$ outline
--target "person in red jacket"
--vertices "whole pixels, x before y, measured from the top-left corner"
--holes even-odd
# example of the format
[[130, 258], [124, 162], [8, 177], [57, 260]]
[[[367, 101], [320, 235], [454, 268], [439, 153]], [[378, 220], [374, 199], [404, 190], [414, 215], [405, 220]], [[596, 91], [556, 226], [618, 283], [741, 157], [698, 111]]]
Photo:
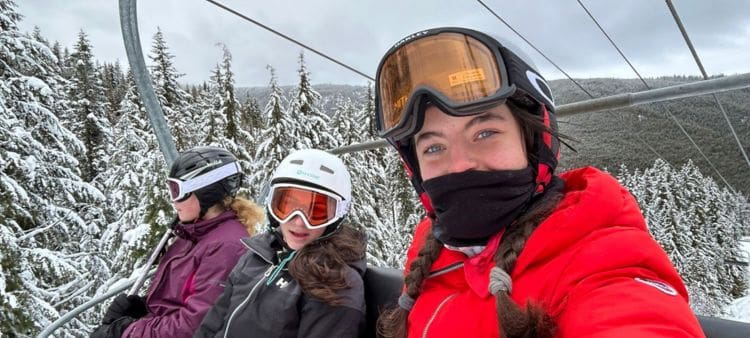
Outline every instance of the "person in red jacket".
[[241, 186], [242, 176], [237, 158], [224, 149], [215, 147], [196, 147], [180, 154], [171, 166], [167, 182], [171, 199], [178, 216], [171, 229], [176, 237], [161, 258], [156, 273], [151, 282], [147, 297], [121, 294], [115, 298], [103, 316], [102, 323], [90, 336], [94, 338], [145, 337], [192, 337], [206, 314], [222, 292], [228, 275], [239, 259], [247, 250], [240, 240], [254, 233], [255, 225], [263, 220], [263, 210], [251, 201], [235, 196]]
[[650, 235], [635, 199], [613, 177], [590, 166], [555, 175], [560, 145], [553, 99], [545, 80], [522, 55], [489, 34], [463, 28], [439, 28], [416, 32], [399, 41], [384, 56], [377, 71], [375, 108], [378, 131], [399, 153], [428, 215], [418, 226], [407, 256], [404, 288], [397, 307], [379, 316], [378, 332], [385, 337], [698, 337], [705, 336], [689, 306], [686, 288], [664, 251]]

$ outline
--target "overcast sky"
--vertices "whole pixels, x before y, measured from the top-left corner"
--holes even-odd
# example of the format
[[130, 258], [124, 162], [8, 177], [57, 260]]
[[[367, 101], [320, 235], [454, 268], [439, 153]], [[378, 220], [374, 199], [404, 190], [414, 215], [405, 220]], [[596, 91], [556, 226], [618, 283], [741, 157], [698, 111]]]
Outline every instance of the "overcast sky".
[[[223, 4], [372, 76], [383, 53], [396, 41], [413, 32], [437, 26], [461, 26], [496, 32], [516, 44], [530, 55], [548, 80], [565, 77], [499, 21], [476, 0], [282, 0], [264, 1], [220, 0]], [[266, 86], [269, 80], [268, 63], [276, 69], [280, 84], [297, 83], [297, 59], [302, 48], [203, 0], [138, 0], [139, 29], [145, 53], [149, 52], [154, 32], [160, 27], [173, 54], [178, 71], [185, 74], [181, 81], [189, 83], [203, 83], [221, 57], [220, 42], [228, 46], [233, 55], [233, 68], [238, 86]], [[483, 0], [486, 4], [574, 78], [636, 76], [575, 0]], [[642, 75], [649, 77], [678, 74], [699, 75], [699, 71], [664, 1], [658, 0], [581, 0], [587, 7]], [[673, 0], [674, 4], [709, 74], [733, 74], [750, 72], [750, 0]], [[117, 0], [16, 0], [19, 12], [25, 16], [19, 26], [28, 31], [39, 25], [44, 37], [72, 48], [81, 29], [89, 36], [97, 59], [109, 62], [117, 60], [127, 66], [120, 25]], [[313, 83], [366, 84], [367, 79], [306, 50], [305, 55]]]

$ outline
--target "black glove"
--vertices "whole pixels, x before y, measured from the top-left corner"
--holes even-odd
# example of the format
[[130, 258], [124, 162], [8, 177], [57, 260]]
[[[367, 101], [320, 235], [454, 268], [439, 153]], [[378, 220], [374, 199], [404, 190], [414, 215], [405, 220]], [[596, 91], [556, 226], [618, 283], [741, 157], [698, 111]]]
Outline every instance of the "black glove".
[[125, 316], [137, 319], [142, 317], [148, 314], [148, 309], [146, 304], [144, 298], [136, 295], [131, 295], [119, 294], [113, 301], [105, 313], [102, 320], [102, 324], [109, 324], [120, 318]]
[[91, 333], [89, 337], [92, 338], [121, 338], [124, 332], [129, 325], [133, 323], [137, 319], [130, 317], [126, 316], [122, 316], [108, 324], [104, 324], [100, 326]]

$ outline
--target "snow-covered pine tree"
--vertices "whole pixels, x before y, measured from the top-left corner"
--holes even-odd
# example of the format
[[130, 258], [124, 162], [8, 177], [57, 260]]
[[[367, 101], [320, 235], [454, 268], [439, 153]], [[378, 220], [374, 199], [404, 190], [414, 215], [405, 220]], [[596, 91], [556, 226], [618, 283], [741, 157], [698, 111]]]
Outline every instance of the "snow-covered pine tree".
[[[225, 126], [221, 129], [215, 129], [212, 133], [212, 143], [223, 147], [236, 156], [244, 173], [248, 173], [252, 168], [252, 163], [253, 155], [247, 150], [253, 147], [248, 146], [254, 141], [252, 136], [245, 130], [241, 128], [240, 117], [242, 108], [235, 96], [235, 85], [234, 74], [232, 70], [232, 55], [226, 45], [219, 44], [222, 50], [222, 61], [217, 69], [221, 75], [217, 77], [218, 81], [215, 85], [215, 93], [214, 109], [210, 114], [218, 121], [222, 121], [218, 125], [222, 124]], [[243, 187], [239, 192], [245, 195], [248, 191]]]
[[205, 98], [207, 100], [203, 105], [208, 108], [203, 110], [200, 121], [200, 126], [198, 132], [199, 139], [198, 144], [205, 145], [216, 144], [224, 148], [225, 144], [219, 144], [219, 140], [223, 140], [223, 136], [226, 130], [227, 121], [221, 111], [223, 98], [221, 96], [221, 85], [223, 81], [223, 75], [221, 69], [221, 65], [217, 64], [211, 72], [208, 87]]
[[356, 105], [350, 98], [338, 98], [333, 115], [330, 119], [330, 123], [331, 135], [333, 139], [332, 147], [339, 147], [349, 145], [362, 138], [357, 134], [362, 128], [355, 127], [356, 112], [358, 107]]
[[63, 53], [63, 49], [61, 45], [58, 41], [55, 41], [52, 47], [52, 52], [56, 59], [56, 63], [60, 70], [60, 74], [65, 78], [66, 78], [65, 61]]
[[212, 111], [212, 100], [214, 93], [208, 83], [204, 82], [195, 89], [195, 95], [191, 94], [191, 99], [186, 110], [189, 117], [190, 124], [181, 127], [184, 133], [189, 134], [190, 146], [196, 146], [201, 144], [206, 136], [207, 132], [201, 128], [205, 127], [208, 116], [207, 112]]
[[[78, 162], [72, 154], [83, 149], [83, 143], [56, 117], [65, 115], [68, 106], [63, 93], [65, 81], [59, 74], [56, 57], [45, 43], [18, 31], [17, 23], [20, 18], [13, 0], [0, 0], [0, 137], [3, 141], [0, 147], [0, 335], [15, 336], [32, 336], [62, 313], [88, 299], [93, 287], [92, 277], [107, 270], [93, 246], [100, 224], [90, 222], [89, 209], [103, 202], [103, 194], [93, 186], [82, 181], [79, 175]], [[78, 320], [59, 333], [63, 335], [85, 335], [86, 327]]]
[[296, 149], [309, 148], [313, 148], [326, 150], [332, 148], [336, 142], [331, 132], [330, 120], [328, 116], [321, 111], [319, 107], [321, 96], [312, 86], [310, 79], [310, 74], [305, 64], [304, 53], [300, 51], [299, 60], [299, 70], [298, 68], [299, 82], [293, 92], [293, 97], [289, 109], [289, 115], [291, 119], [289, 123], [293, 128], [289, 129], [290, 135], [297, 140]]
[[[342, 156], [352, 172], [354, 206], [349, 216], [351, 223], [366, 230], [368, 234], [368, 260], [372, 265], [402, 268], [405, 261], [405, 253], [411, 241], [412, 232], [422, 212], [408, 197], [404, 200], [404, 196], [414, 196], [413, 190], [407, 181], [402, 178], [406, 175], [397, 154], [392, 149], [375, 149], [347, 154]], [[371, 88], [369, 85], [361, 104], [352, 108], [345, 102], [339, 103], [339, 111], [345, 113], [334, 115], [335, 124], [341, 131], [348, 128], [348, 133], [337, 136], [348, 144], [341, 142], [339, 146], [373, 140], [376, 136], [371, 121], [374, 115], [373, 109], [374, 105]]]
[[624, 167], [619, 176], [621, 181], [630, 191], [638, 201], [651, 233], [665, 250], [683, 278], [691, 297], [691, 306], [696, 313], [707, 315], [718, 315], [734, 295], [743, 293], [747, 286], [743, 268], [737, 264], [739, 241], [739, 235], [748, 224], [738, 220], [742, 212], [742, 204], [737, 205], [736, 201], [745, 199], [741, 195], [720, 189], [713, 179], [703, 176], [691, 161], [678, 170], [661, 160], [657, 160], [654, 165], [641, 173], [637, 171], [631, 174]]
[[152, 63], [150, 67], [151, 75], [154, 89], [172, 133], [176, 148], [180, 151], [194, 147], [197, 140], [194, 136], [195, 131], [194, 128], [195, 122], [190, 114], [187, 113], [189, 105], [189, 94], [179, 86], [178, 80], [183, 74], [179, 73], [174, 65], [174, 57], [170, 52], [163, 34], [159, 27], [154, 36], [149, 57]]
[[264, 109], [265, 121], [266, 123], [258, 139], [260, 143], [256, 145], [256, 150], [253, 169], [248, 174], [249, 187], [251, 190], [251, 195], [259, 199], [263, 198], [264, 191], [274, 171], [284, 157], [290, 152], [295, 149], [298, 140], [294, 139], [293, 135], [289, 134], [288, 127], [293, 122], [286, 114], [284, 110], [283, 95], [276, 76], [275, 69], [269, 65], [267, 67], [270, 73], [270, 79], [269, 83], [270, 91], [270, 97]]
[[247, 144], [247, 152], [254, 155], [257, 147], [257, 136], [259, 136], [264, 124], [263, 113], [260, 108], [258, 101], [253, 96], [248, 96], [241, 108], [240, 116], [239, 117], [240, 129], [247, 131], [251, 138]]
[[112, 271], [99, 286], [99, 294], [105, 291], [120, 278], [127, 277], [143, 261], [163, 234], [174, 217], [174, 212], [167, 198], [165, 184], [167, 168], [165, 160], [159, 149], [154, 133], [136, 89], [132, 73], [129, 72], [127, 79], [128, 90], [121, 104], [120, 118], [114, 128], [115, 151], [112, 155], [109, 169], [103, 176], [107, 177], [105, 184], [111, 222], [103, 233], [101, 240], [101, 251], [107, 253], [107, 257], [112, 267]]
[[104, 63], [101, 72], [102, 78], [102, 82], [104, 89], [104, 93], [109, 109], [109, 114], [108, 119], [114, 124], [119, 119], [120, 105], [127, 91], [127, 85], [125, 76], [118, 60], [115, 64]]
[[70, 129], [76, 131], [79, 138], [84, 142], [84, 154], [79, 156], [82, 172], [82, 178], [88, 182], [93, 182], [98, 175], [106, 169], [108, 147], [111, 143], [111, 125], [107, 118], [107, 103], [103, 95], [104, 91], [101, 81], [101, 76], [95, 64], [91, 45], [85, 33], [80, 30], [74, 52], [71, 56], [71, 61], [73, 65], [71, 83], [68, 93], [73, 113], [73, 118], [70, 122]]

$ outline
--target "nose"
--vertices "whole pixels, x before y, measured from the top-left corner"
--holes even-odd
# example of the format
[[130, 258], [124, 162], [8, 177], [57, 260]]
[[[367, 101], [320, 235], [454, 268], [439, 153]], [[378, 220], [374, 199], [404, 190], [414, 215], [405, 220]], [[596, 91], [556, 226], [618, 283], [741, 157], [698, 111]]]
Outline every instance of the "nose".
[[460, 173], [468, 170], [477, 169], [478, 163], [470, 151], [468, 151], [468, 148], [463, 145], [459, 144], [453, 144], [449, 149], [450, 158], [450, 162], [449, 169], [450, 173]]
[[296, 215], [294, 215], [288, 222], [294, 225], [297, 226], [305, 227], [304, 221], [300, 215], [298, 214]]

